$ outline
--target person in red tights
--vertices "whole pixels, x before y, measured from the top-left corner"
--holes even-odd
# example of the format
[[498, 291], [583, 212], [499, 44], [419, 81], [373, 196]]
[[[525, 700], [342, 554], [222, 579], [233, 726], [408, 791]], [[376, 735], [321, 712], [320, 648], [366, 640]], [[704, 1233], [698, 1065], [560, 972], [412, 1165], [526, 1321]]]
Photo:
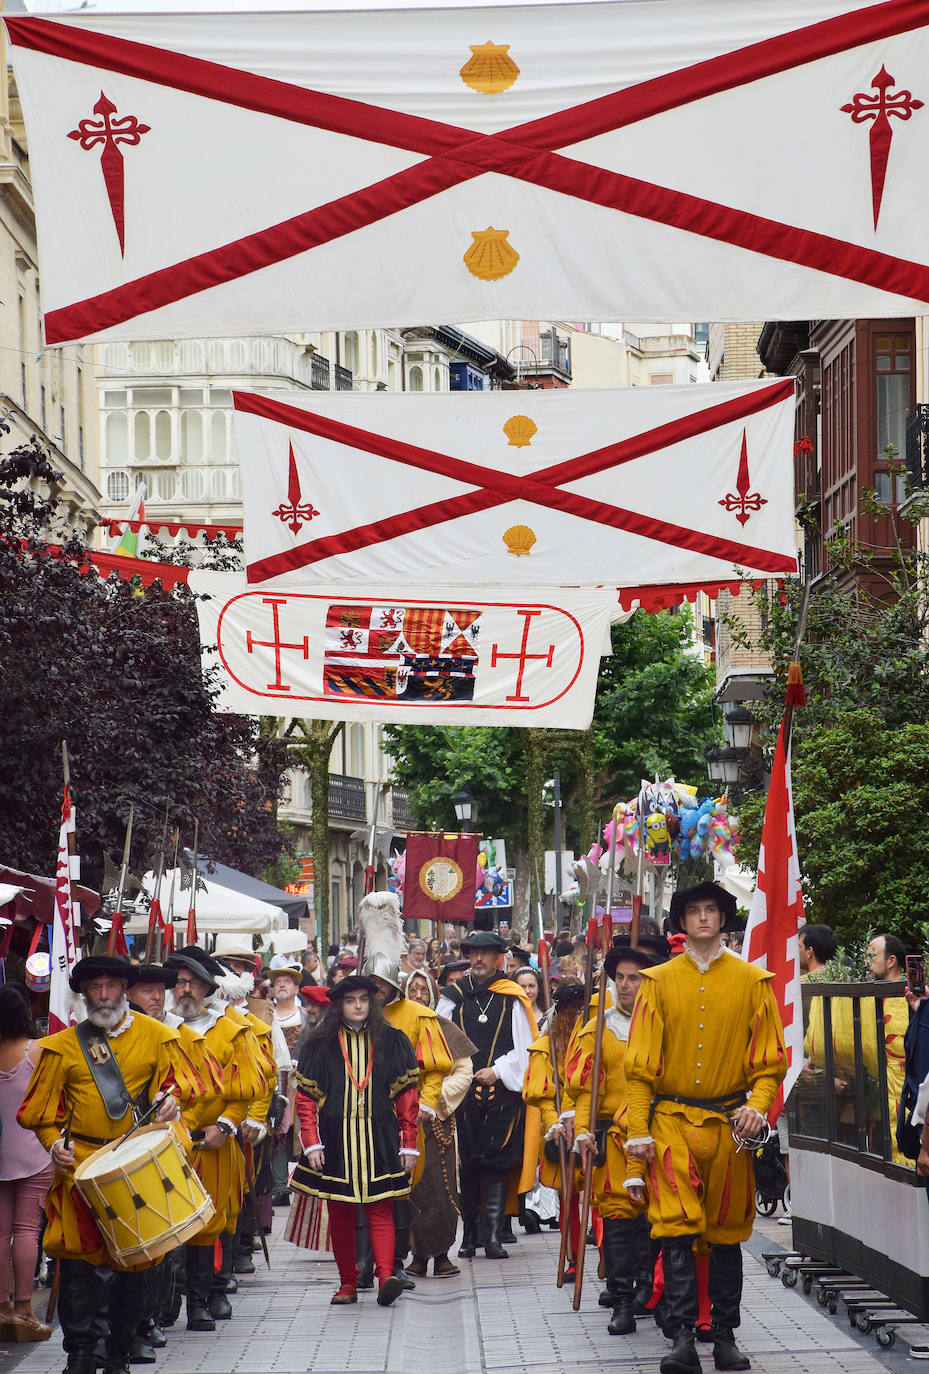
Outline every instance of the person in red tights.
[[377, 1303], [383, 1307], [392, 1304], [403, 1290], [402, 1281], [394, 1275], [393, 1199], [408, 1196], [417, 1155], [418, 1065], [408, 1037], [386, 1023], [376, 1001], [377, 984], [370, 978], [351, 974], [329, 990], [330, 1004], [319, 1026], [308, 1037], [301, 1052], [297, 1072], [296, 1107], [303, 1150], [290, 1187], [327, 1200], [332, 1245], [341, 1285], [331, 1300], [334, 1306], [358, 1302], [355, 1227], [359, 1206], [366, 1212], [378, 1285]]

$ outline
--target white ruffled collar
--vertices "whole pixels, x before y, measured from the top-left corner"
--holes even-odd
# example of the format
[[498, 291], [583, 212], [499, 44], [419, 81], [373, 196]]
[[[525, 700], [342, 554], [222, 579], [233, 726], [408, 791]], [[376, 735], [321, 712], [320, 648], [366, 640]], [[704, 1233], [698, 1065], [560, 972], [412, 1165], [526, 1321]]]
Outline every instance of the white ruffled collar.
[[106, 1033], [109, 1038], [116, 1038], [124, 1033], [133, 1023], [134, 1017], [130, 1009], [118, 1026], [112, 1029], [106, 1029]]
[[727, 948], [720, 939], [719, 947], [708, 958], [703, 959], [695, 953], [685, 941], [684, 952], [698, 968], [701, 973], [706, 973], [712, 964], [729, 952]]

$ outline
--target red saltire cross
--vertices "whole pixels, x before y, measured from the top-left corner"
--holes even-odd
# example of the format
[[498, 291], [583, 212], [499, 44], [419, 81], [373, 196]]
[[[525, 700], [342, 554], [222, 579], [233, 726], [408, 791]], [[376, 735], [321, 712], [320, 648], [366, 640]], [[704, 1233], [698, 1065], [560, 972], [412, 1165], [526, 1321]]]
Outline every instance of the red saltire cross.
[[617, 466], [794, 398], [794, 380], [790, 377], [755, 392], [713, 406], [632, 437], [526, 475], [509, 474], [351, 426], [254, 393], [233, 392], [234, 408], [374, 455], [471, 484], [475, 490], [313, 541], [248, 564], [247, 581], [258, 582], [337, 554], [344, 554], [515, 500], [523, 500], [645, 537], [765, 572], [795, 572], [796, 557], [696, 531], [563, 489], [563, 485]]
[[370, 225], [488, 172], [503, 174], [634, 216], [904, 296], [929, 302], [929, 266], [587, 164], [554, 151], [640, 122], [655, 115], [863, 45], [927, 26], [926, 0], [886, 0], [688, 66], [493, 135], [312, 90], [176, 52], [43, 19], [4, 16], [11, 40], [17, 45], [294, 122], [422, 154], [427, 160], [378, 182], [275, 225], [45, 315], [46, 342], [52, 344], [103, 331], [139, 315], [278, 263]]

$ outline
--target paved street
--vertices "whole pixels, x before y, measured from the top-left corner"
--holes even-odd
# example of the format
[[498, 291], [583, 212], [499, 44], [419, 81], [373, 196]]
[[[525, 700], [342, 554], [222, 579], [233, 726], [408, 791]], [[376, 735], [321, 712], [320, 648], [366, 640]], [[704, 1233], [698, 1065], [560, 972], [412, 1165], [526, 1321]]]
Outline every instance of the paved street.
[[[243, 1279], [232, 1322], [220, 1324], [215, 1335], [187, 1334], [180, 1323], [155, 1366], [133, 1366], [157, 1374], [419, 1374], [575, 1374], [615, 1368], [621, 1374], [657, 1374], [658, 1361], [668, 1347], [651, 1321], [640, 1323], [636, 1336], [612, 1339], [605, 1331], [607, 1316], [597, 1305], [598, 1281], [587, 1284], [581, 1312], [574, 1314], [568, 1289], [557, 1292], [552, 1281], [557, 1253], [556, 1232], [520, 1239], [508, 1262], [465, 1262], [460, 1279], [422, 1280], [390, 1310], [378, 1309], [373, 1292], [364, 1294], [356, 1307], [332, 1308], [328, 1302], [336, 1286], [334, 1264], [272, 1238], [272, 1268]], [[740, 1339], [759, 1374], [878, 1374], [917, 1368], [901, 1338], [892, 1352], [879, 1351], [872, 1337], [853, 1336], [843, 1314], [831, 1319], [813, 1300], [769, 1277], [760, 1259], [761, 1250], [788, 1245], [790, 1230], [762, 1221], [747, 1253], [744, 1316]], [[57, 1328], [49, 1343], [0, 1350], [0, 1374], [58, 1374], [64, 1365]], [[713, 1370], [710, 1348], [703, 1346], [703, 1367]], [[283, 1213], [275, 1214], [275, 1231], [283, 1230]], [[48, 1294], [41, 1289], [36, 1307], [43, 1306]]]

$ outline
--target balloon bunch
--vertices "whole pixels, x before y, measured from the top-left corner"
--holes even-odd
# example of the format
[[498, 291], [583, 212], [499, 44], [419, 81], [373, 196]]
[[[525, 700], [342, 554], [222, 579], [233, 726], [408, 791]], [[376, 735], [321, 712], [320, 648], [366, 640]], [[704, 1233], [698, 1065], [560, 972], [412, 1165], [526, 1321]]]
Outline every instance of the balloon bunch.
[[[696, 788], [670, 780], [650, 783], [643, 779], [641, 796], [646, 861], [657, 867], [666, 866], [673, 859], [715, 859], [725, 865], [732, 862], [739, 839], [739, 819], [729, 812], [726, 797], [699, 799]], [[642, 837], [639, 798], [634, 798], [624, 804], [621, 831], [617, 836], [617, 853], [630, 860], [637, 858]], [[607, 846], [611, 843], [613, 820], [604, 827], [603, 836]]]
[[475, 905], [487, 904], [487, 898], [499, 898], [504, 895], [506, 886], [506, 876], [497, 863], [496, 847], [493, 840], [482, 840], [479, 846], [475, 882]]

